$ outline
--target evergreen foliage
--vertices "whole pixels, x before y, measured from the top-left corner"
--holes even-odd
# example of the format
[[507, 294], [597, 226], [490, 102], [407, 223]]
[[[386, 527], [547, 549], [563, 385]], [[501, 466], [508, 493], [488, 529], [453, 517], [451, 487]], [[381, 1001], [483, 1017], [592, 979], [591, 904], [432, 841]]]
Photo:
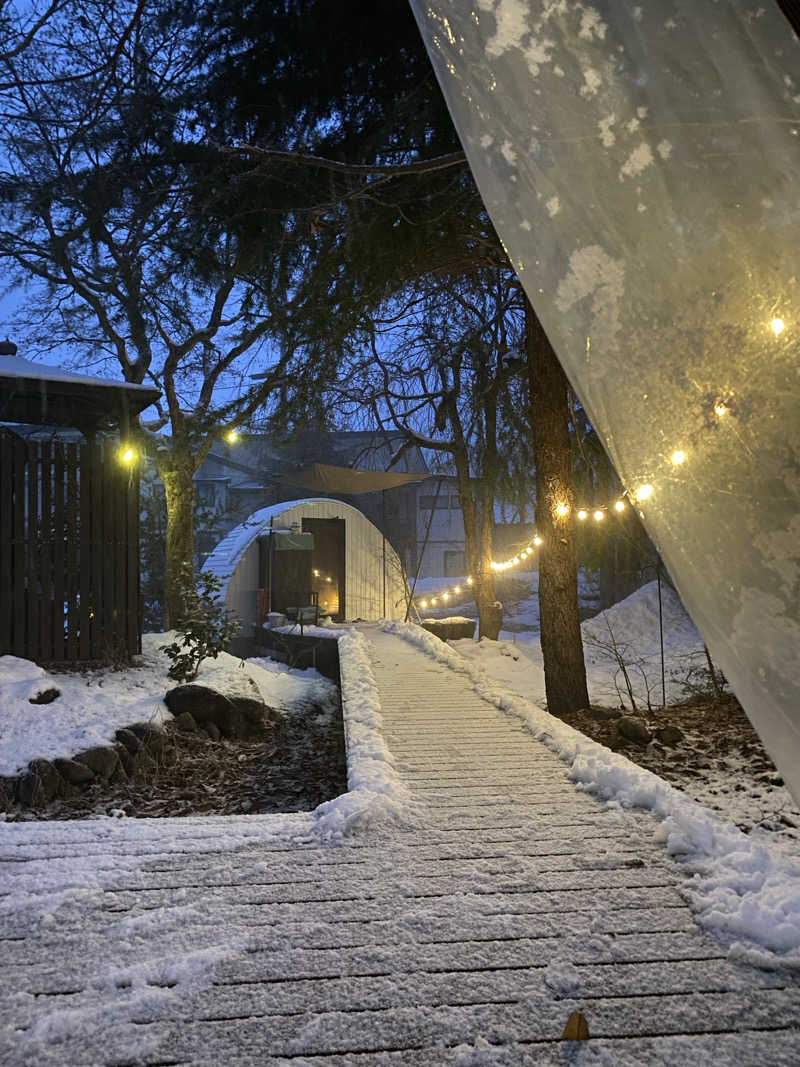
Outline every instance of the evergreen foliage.
[[177, 681], [189, 682], [196, 678], [201, 663], [207, 658], [216, 659], [240, 630], [240, 625], [219, 596], [221, 581], [206, 571], [199, 572], [195, 578], [187, 569], [178, 580], [178, 593], [184, 601], [183, 621], [173, 642], [160, 647], [170, 660], [169, 676]]

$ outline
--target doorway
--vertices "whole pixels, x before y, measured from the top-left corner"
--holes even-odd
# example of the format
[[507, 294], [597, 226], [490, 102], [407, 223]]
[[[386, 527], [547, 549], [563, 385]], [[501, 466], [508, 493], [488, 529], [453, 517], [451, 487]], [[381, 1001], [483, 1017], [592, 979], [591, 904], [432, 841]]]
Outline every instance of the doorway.
[[313, 534], [314, 544], [311, 566], [311, 589], [316, 595], [320, 611], [331, 616], [337, 621], [344, 621], [346, 608], [345, 599], [345, 520], [340, 518], [302, 518], [302, 531]]

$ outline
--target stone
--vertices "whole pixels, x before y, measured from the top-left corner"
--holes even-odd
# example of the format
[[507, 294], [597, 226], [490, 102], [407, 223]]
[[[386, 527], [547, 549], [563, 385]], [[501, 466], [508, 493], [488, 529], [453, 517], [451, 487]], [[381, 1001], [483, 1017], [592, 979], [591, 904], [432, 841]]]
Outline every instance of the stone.
[[82, 785], [87, 784], [95, 778], [94, 772], [87, 766], [73, 759], [61, 758], [56, 758], [53, 762], [56, 769], [64, 780], [72, 785]]
[[130, 729], [122, 728], [116, 731], [115, 737], [118, 742], [126, 748], [128, 752], [134, 755], [138, 752], [141, 746], [141, 740]]
[[17, 790], [18, 798], [23, 805], [33, 807], [46, 805], [56, 798], [63, 790], [63, 780], [51, 762], [43, 759], [35, 759], [29, 763], [28, 773], [21, 778]]
[[623, 713], [618, 709], [595, 706], [591, 706], [587, 708], [582, 709], [583, 713], [596, 720], [605, 721], [620, 719]]
[[124, 744], [120, 744], [117, 749], [120, 762], [120, 766], [126, 776], [131, 776], [135, 771], [135, 756]]
[[167, 741], [166, 734], [161, 728], [149, 723], [135, 723], [127, 728], [138, 738], [142, 745], [146, 747], [156, 756], [160, 756], [165, 748]]
[[179, 714], [175, 720], [176, 728], [183, 733], [193, 733], [197, 731], [197, 725], [196, 721], [190, 712], [184, 711]]
[[85, 765], [99, 778], [106, 780], [110, 779], [119, 765], [119, 755], [116, 749], [110, 746], [100, 746], [78, 754], [74, 757], [76, 761]]
[[51, 703], [61, 695], [61, 691], [56, 686], [50, 686], [33, 696], [28, 698], [28, 702], [35, 705], [45, 705]]
[[625, 739], [641, 745], [646, 745], [652, 740], [652, 736], [643, 720], [637, 717], [628, 715], [622, 715], [617, 722], [617, 729], [619, 734]]
[[221, 736], [219, 728], [212, 721], [205, 724], [205, 731], [212, 741], [219, 741]]
[[175, 687], [168, 691], [164, 699], [169, 709], [176, 718], [186, 712], [192, 716], [198, 727], [205, 728], [212, 722], [224, 737], [230, 738], [237, 737], [246, 738], [260, 735], [263, 731], [267, 716], [267, 709], [261, 698], [245, 696], [228, 697], [209, 687], [191, 683]]
[[678, 727], [671, 725], [657, 729], [654, 734], [655, 738], [664, 745], [671, 747], [681, 743], [684, 739], [684, 734]]

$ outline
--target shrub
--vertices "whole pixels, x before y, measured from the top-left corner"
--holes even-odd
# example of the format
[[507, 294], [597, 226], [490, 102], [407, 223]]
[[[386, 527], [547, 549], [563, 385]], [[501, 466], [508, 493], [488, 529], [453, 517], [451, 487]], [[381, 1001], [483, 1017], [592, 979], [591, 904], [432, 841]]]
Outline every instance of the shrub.
[[186, 607], [182, 625], [177, 631], [177, 639], [168, 645], [160, 646], [172, 662], [168, 672], [170, 677], [178, 681], [189, 682], [196, 678], [200, 665], [205, 658], [216, 658], [240, 629], [239, 621], [225, 608], [224, 601], [218, 596], [222, 582], [210, 573], [200, 571], [195, 578], [188, 577], [181, 581], [181, 593]]

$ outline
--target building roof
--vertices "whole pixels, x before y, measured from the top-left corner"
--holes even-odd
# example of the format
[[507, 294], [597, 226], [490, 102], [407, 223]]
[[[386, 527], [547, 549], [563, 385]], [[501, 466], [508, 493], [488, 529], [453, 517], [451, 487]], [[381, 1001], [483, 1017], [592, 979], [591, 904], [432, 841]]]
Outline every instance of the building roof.
[[0, 421], [43, 425], [97, 428], [125, 421], [154, 403], [162, 395], [156, 387], [128, 383], [79, 374], [31, 361], [15, 355], [0, 355]]

